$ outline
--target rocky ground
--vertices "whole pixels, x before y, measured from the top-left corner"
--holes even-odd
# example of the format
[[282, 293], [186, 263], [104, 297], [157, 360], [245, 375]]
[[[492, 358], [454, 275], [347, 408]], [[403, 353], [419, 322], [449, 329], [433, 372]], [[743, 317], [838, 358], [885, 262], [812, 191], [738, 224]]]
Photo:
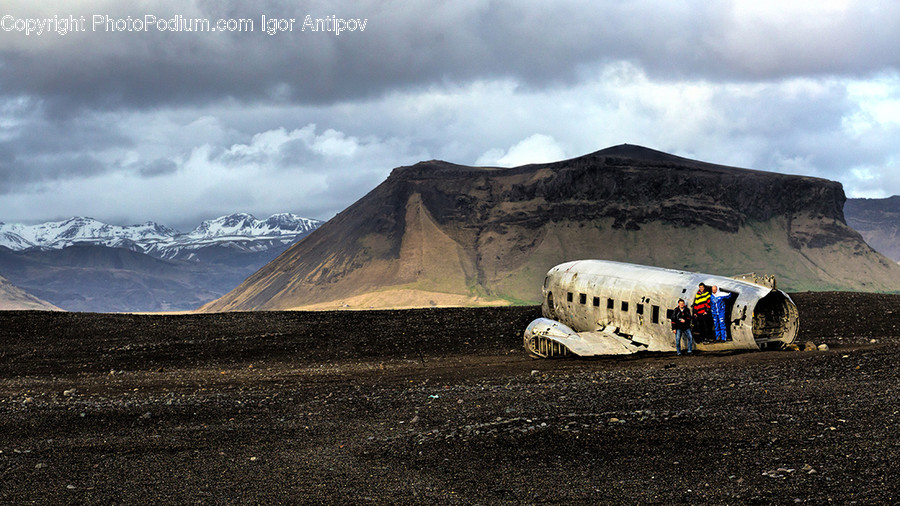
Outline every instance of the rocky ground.
[[670, 503], [889, 503], [899, 501], [900, 296], [839, 293], [794, 293], [801, 315], [801, 340], [829, 344], [830, 351], [709, 354], [692, 357], [649, 355], [625, 358], [532, 360], [521, 349], [521, 332], [538, 311], [535, 307], [353, 312], [220, 314], [170, 316], [24, 312], [0, 312], [0, 503], [236, 503]]

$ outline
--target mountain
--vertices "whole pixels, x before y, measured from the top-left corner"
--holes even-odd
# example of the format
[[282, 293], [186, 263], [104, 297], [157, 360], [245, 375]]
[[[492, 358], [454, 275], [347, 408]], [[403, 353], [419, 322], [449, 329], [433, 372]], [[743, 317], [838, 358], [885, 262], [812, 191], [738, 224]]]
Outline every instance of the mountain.
[[28, 293], [15, 286], [3, 277], [0, 277], [0, 310], [45, 310], [58, 311], [59, 308]]
[[861, 234], [868, 244], [881, 253], [900, 263], [900, 196], [893, 196], [885, 199], [848, 199], [844, 206], [844, 212], [847, 223]]
[[185, 234], [151, 222], [142, 225], [122, 226], [109, 225], [90, 218], [78, 218], [35, 225], [0, 224], [0, 272], [18, 286], [66, 310], [98, 312], [149, 311], [177, 311], [193, 309], [224, 294], [318, 226], [320, 222], [290, 214], [277, 214], [260, 221], [248, 214], [233, 214], [204, 222], [190, 233]]
[[69, 311], [102, 312], [156, 311], [173, 311], [191, 309], [217, 297], [239, 283], [247, 273], [204, 263], [163, 260], [124, 248], [113, 248], [92, 244], [78, 244], [57, 250], [15, 252], [0, 247], [0, 272], [4, 272], [18, 284], [37, 296]]
[[696, 161], [637, 146], [621, 145], [569, 160], [511, 168], [469, 167], [435, 160], [395, 169], [384, 182], [223, 297], [201, 308], [206, 311], [349, 307], [391, 307], [491, 303], [535, 303], [540, 299], [540, 285], [548, 268], [565, 260], [597, 258], [729, 275], [750, 272], [776, 274], [781, 288], [796, 290], [900, 290], [900, 266], [874, 251], [844, 221], [842, 208], [845, 198], [841, 185], [834, 181], [723, 166]]
[[120, 226], [106, 224], [90, 218], [78, 217], [58, 222], [51, 222], [35, 225], [8, 224], [0, 223], [0, 245], [15, 251], [20, 251], [37, 248], [42, 250], [61, 249], [77, 244], [92, 244], [115, 248], [125, 248], [152, 255], [158, 258], [172, 259], [176, 258], [193, 259], [206, 249], [225, 248], [245, 252], [258, 252], [293, 243], [319, 226], [322, 222], [286, 213], [273, 215], [265, 220], [258, 220], [248, 213], [238, 213], [203, 222], [187, 235], [150, 221], [142, 225]]

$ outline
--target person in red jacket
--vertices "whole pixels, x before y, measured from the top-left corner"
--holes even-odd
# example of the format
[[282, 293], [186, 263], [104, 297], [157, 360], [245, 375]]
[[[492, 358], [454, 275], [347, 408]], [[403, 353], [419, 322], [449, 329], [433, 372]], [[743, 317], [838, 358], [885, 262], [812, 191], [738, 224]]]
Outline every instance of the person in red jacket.
[[708, 287], [703, 283], [699, 283], [698, 288], [698, 292], [695, 294], [692, 306], [694, 315], [694, 332], [698, 342], [710, 341], [714, 340], [713, 323], [711, 314], [710, 293]]

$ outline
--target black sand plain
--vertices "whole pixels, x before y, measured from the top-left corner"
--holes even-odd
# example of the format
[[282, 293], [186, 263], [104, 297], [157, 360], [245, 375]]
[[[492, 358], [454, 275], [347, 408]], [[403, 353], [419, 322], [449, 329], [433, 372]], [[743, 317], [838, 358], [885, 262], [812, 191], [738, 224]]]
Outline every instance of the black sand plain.
[[533, 360], [521, 348], [521, 331], [540, 311], [535, 307], [352, 312], [280, 312], [166, 316], [33, 312], [0, 312], [0, 503], [213, 503], [464, 504], [575, 503], [896, 504], [900, 495], [900, 296], [850, 293], [793, 293], [801, 315], [801, 342], [827, 343], [829, 350], [710, 354], [682, 358], [667, 354], [621, 358]]

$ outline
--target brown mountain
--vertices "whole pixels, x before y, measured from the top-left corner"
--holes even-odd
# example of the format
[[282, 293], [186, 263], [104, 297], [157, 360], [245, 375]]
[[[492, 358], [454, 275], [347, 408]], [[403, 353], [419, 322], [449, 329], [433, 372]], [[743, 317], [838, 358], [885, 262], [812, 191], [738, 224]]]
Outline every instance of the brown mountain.
[[885, 199], [848, 199], [844, 207], [844, 211], [847, 223], [861, 234], [868, 244], [881, 253], [900, 263], [900, 196], [893, 196]]
[[28, 293], [12, 284], [0, 275], [0, 310], [46, 310], [59, 311], [59, 308]]
[[782, 289], [900, 291], [900, 267], [869, 247], [845, 222], [842, 210], [845, 198], [841, 185], [834, 181], [722, 166], [690, 160], [637, 146], [621, 145], [569, 160], [510, 168], [467, 167], [434, 160], [395, 169], [382, 184], [222, 297], [200, 309], [209, 311], [344, 307], [400, 307], [461, 304], [537, 303], [542, 279], [548, 268], [565, 260], [597, 258], [724, 274], [754, 272], [776, 274]]

